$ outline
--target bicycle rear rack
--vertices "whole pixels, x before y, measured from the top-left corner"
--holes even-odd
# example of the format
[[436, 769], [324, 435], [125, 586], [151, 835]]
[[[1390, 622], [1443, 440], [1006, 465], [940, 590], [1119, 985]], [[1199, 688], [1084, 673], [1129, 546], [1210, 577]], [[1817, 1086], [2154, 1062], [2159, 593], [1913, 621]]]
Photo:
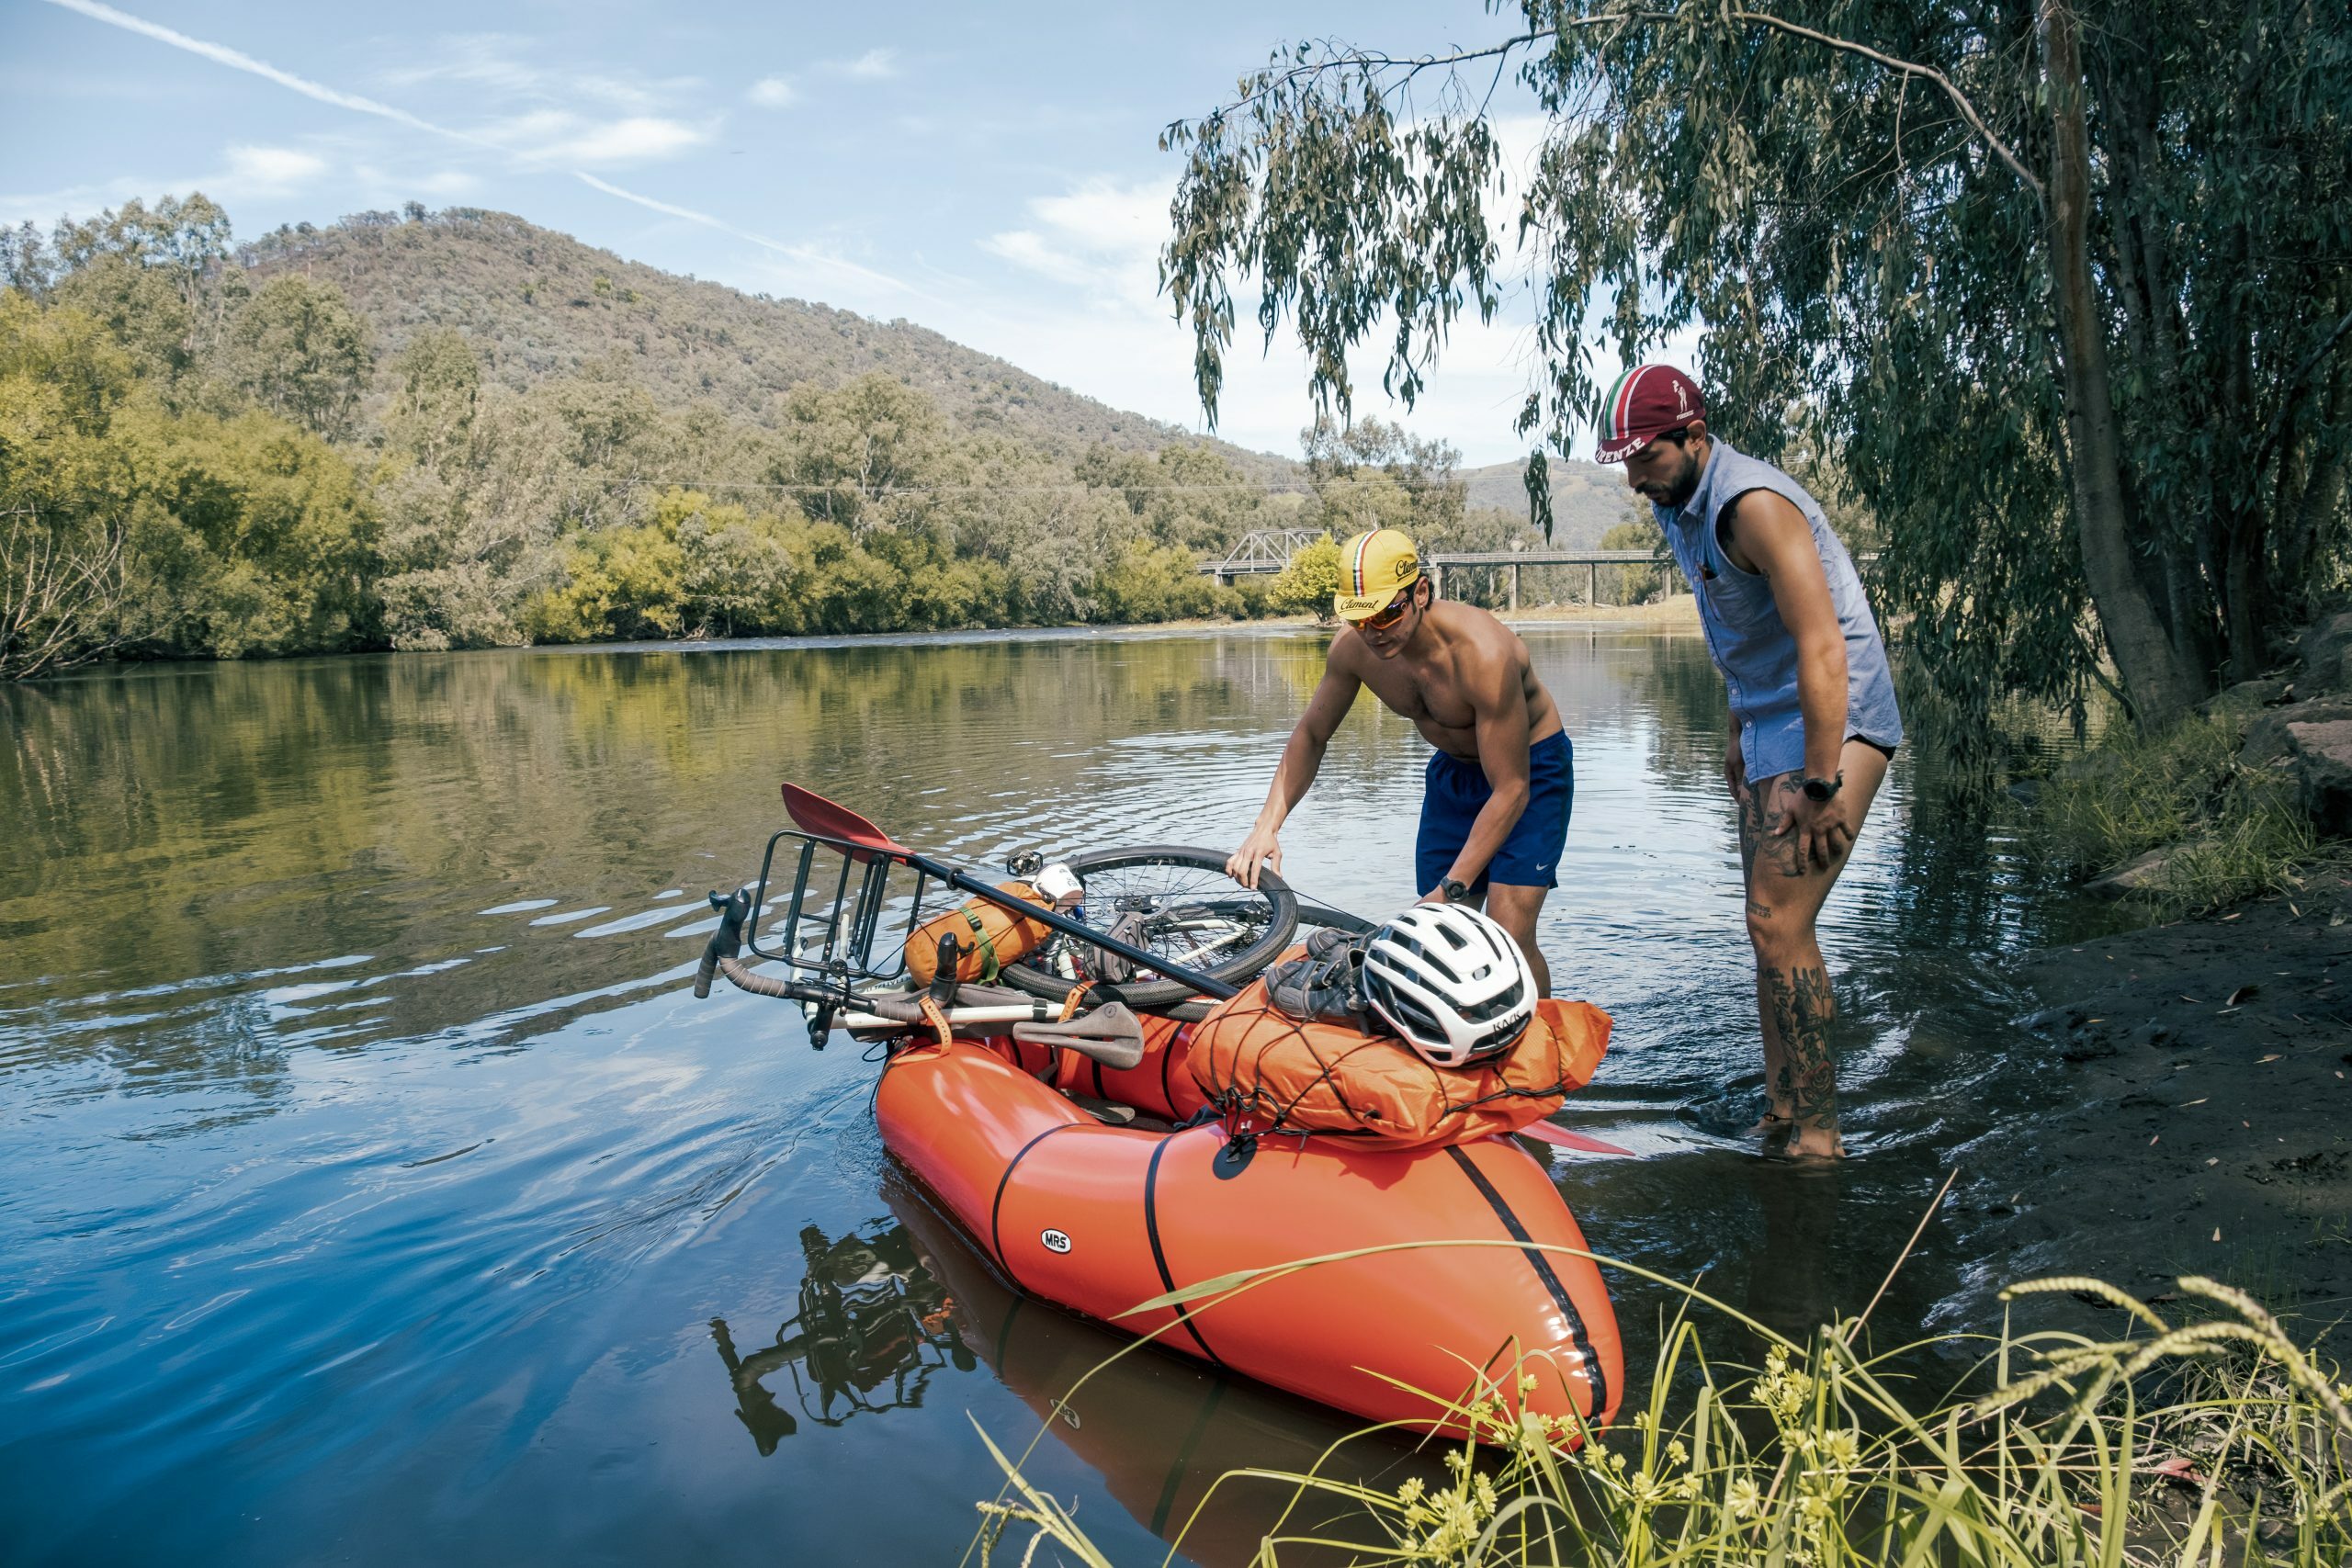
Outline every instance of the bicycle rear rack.
[[[936, 879], [911, 868], [911, 888], [893, 860], [850, 842], [795, 829], [783, 829], [769, 839], [744, 930], [745, 943], [754, 955], [785, 965], [797, 981], [804, 977], [824, 1002], [847, 1003], [852, 987], [860, 984], [891, 985], [905, 976], [904, 942], [922, 919], [924, 899]], [[770, 904], [770, 887], [778, 885], [780, 848], [783, 869], [790, 871], [790, 886], [773, 946], [763, 945], [763, 918]], [[878, 955], [875, 949], [892, 905], [903, 900], [906, 912], [904, 930], [895, 928]]]

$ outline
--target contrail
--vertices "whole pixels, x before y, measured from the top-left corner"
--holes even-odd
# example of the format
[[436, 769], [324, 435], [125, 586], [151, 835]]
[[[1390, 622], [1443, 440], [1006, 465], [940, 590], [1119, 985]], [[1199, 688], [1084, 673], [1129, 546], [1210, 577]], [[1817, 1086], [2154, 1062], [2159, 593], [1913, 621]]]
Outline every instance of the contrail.
[[[155, 40], [236, 70], [259, 76], [317, 101], [390, 120], [440, 137], [513, 156], [513, 150], [475, 135], [437, 125], [403, 109], [303, 78], [226, 46], [199, 39], [94, 0], [46, 0], [50, 4]], [[667, 215], [706, 226], [806, 265], [828, 266], [944, 307], [947, 302], [895, 278], [851, 262], [754, 234], [709, 214], [646, 197], [610, 183], [582, 170], [573, 170], [576, 177], [598, 191]]]
[[829, 267], [944, 307], [947, 302], [898, 278], [840, 257], [826, 255], [806, 245], [786, 244], [747, 231], [707, 213], [652, 198], [627, 189], [582, 171], [573, 171], [577, 178], [599, 191], [662, 213], [703, 225], [808, 265]]
[[404, 110], [360, 96], [345, 93], [281, 70], [226, 46], [198, 39], [164, 26], [125, 13], [94, 0], [46, 0], [51, 4], [156, 40], [234, 69], [254, 74], [321, 102], [382, 118], [444, 138], [482, 146], [492, 145], [477, 137], [439, 126]]

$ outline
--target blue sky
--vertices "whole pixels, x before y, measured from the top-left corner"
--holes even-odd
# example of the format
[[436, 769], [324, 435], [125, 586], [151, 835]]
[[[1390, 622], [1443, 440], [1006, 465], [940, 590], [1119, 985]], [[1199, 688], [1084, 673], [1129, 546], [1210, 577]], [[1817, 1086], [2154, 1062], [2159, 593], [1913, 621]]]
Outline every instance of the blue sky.
[[[142, 197], [201, 188], [229, 209], [240, 235], [407, 201], [497, 208], [664, 269], [922, 324], [1107, 402], [1200, 429], [1188, 338], [1157, 294], [1154, 260], [1178, 164], [1155, 147], [1166, 121], [1210, 108], [1279, 41], [1333, 31], [1402, 52], [1490, 39], [1501, 26], [1477, 5], [1272, 4], [950, 6], [649, 5], [610, 0], [491, 6], [428, 1], [401, 7], [139, 0], [0, 0], [0, 220], [49, 222]], [[1475, 465], [1521, 452], [1510, 425], [1527, 385], [1523, 308], [1495, 326], [1459, 333], [1408, 425], [1454, 443]], [[1219, 434], [1248, 446], [1289, 453], [1310, 412], [1301, 356], [1286, 341], [1262, 359], [1249, 326], [1228, 377]], [[1394, 418], [1373, 378], [1357, 408]], [[1504, 119], [1505, 138], [1532, 142], [1532, 121]]]

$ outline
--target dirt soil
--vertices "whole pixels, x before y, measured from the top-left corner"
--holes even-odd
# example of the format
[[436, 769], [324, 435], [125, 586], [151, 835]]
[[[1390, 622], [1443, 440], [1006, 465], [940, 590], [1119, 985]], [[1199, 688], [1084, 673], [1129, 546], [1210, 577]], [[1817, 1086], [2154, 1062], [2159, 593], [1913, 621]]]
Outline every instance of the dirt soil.
[[1966, 1154], [1960, 1201], [1983, 1248], [1978, 1266], [2012, 1280], [2054, 1272], [2097, 1274], [2143, 1296], [2165, 1292], [2176, 1276], [2203, 1273], [2240, 1286], [2312, 1331], [2352, 1316], [2352, 879], [2325, 871], [2293, 895], [2032, 955], [2018, 977], [2041, 1004], [2023, 1023], [2063, 1061], [2060, 1107], [1981, 1139]]

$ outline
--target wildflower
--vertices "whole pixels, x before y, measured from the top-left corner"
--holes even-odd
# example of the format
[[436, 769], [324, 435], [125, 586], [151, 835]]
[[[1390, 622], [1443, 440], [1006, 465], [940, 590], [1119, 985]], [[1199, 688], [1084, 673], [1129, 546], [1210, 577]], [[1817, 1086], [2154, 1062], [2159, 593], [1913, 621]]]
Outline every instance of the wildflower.
[[1534, 1393], [1538, 1386], [1538, 1378], [1532, 1372], [1525, 1372], [1518, 1379], [1518, 1390], [1523, 1395]]
[[1491, 1514], [1498, 1506], [1498, 1495], [1489, 1477], [1480, 1473], [1475, 1478], [1474, 1492], [1481, 1514]]
[[1666, 1452], [1669, 1466], [1679, 1469], [1687, 1463], [1689, 1459], [1689, 1450], [1679, 1439], [1672, 1439], [1668, 1445]]
[[1755, 1517], [1760, 1511], [1762, 1503], [1760, 1491], [1753, 1480], [1744, 1476], [1735, 1480], [1731, 1484], [1726, 1498], [1726, 1506], [1735, 1518], [1745, 1519]]
[[1841, 1469], [1853, 1469], [1860, 1461], [1860, 1439], [1858, 1431], [1849, 1428], [1837, 1430], [1828, 1434], [1822, 1443], [1821, 1455], [1825, 1462]]
[[1423, 1480], [1417, 1475], [1407, 1479], [1397, 1489], [1397, 1495], [1400, 1502], [1410, 1505], [1419, 1501], [1424, 1494], [1425, 1486]]

